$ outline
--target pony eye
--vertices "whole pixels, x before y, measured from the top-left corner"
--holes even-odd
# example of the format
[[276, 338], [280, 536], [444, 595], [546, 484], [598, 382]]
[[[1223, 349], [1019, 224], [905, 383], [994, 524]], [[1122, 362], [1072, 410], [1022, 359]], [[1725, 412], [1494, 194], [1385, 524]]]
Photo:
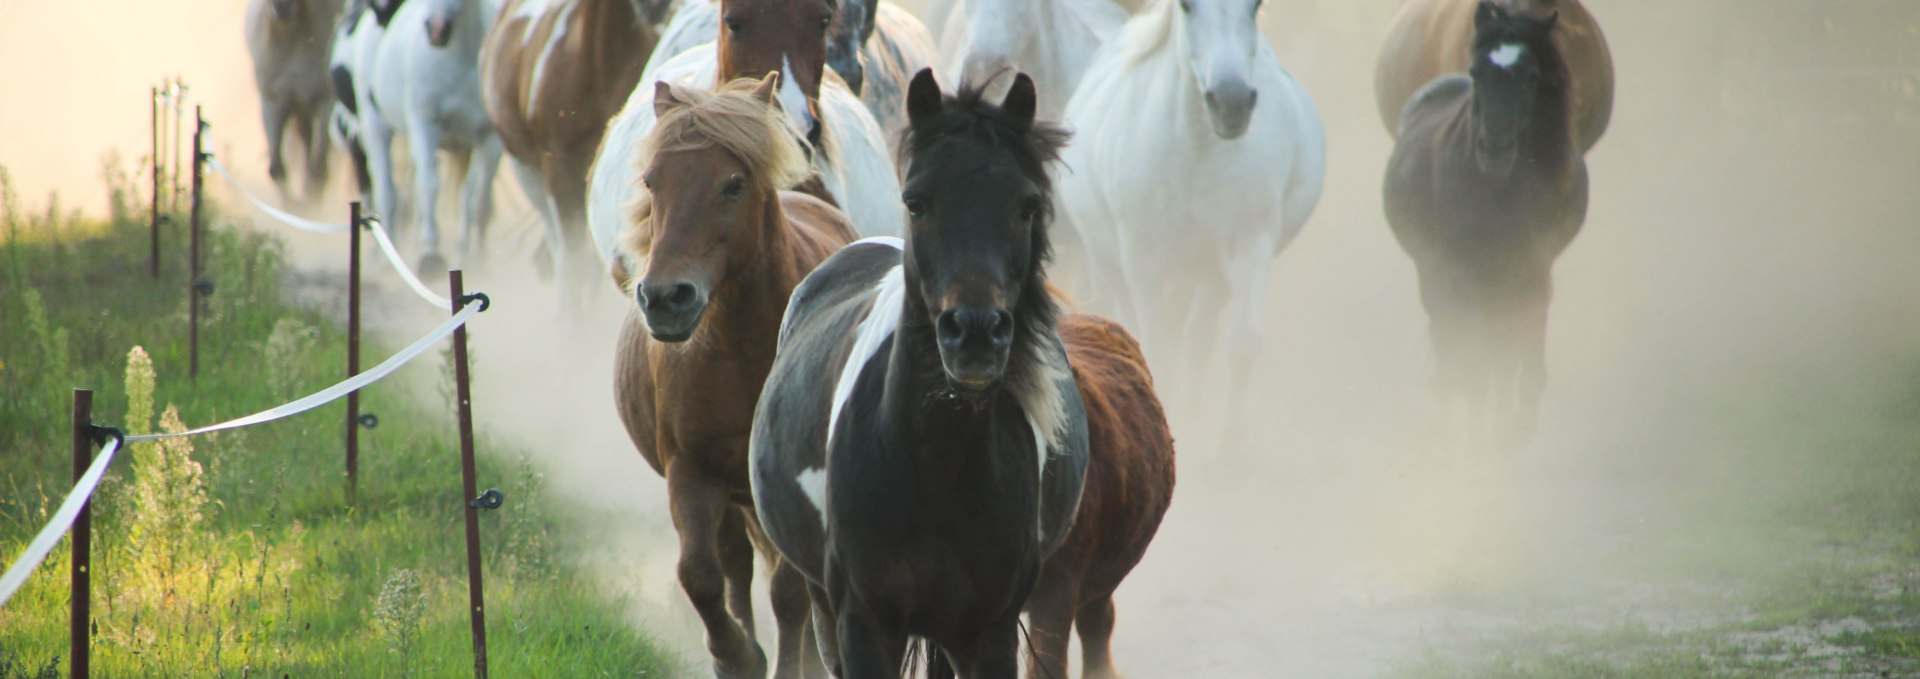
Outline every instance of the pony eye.
[[905, 197], [904, 200], [909, 216], [915, 219], [919, 219], [925, 216], [926, 210], [924, 201], [916, 197]]
[[737, 17], [729, 16], [726, 17], [724, 22], [729, 32], [737, 34], [741, 31], [742, 22]]
[[1180, 6], [1183, 12], [1187, 13], [1191, 13], [1192, 9], [1192, 5], [1191, 0], [1180, 0]]
[[1023, 221], [1033, 222], [1038, 220], [1042, 212], [1042, 206], [1039, 199], [1030, 197], [1022, 203], [1020, 216]]
[[734, 199], [739, 197], [743, 194], [745, 186], [745, 180], [737, 174], [728, 179], [722, 188], [722, 196], [728, 199]]
[[820, 21], [820, 27], [822, 31], [827, 31], [830, 27], [833, 19], [830, 17], [823, 17]]

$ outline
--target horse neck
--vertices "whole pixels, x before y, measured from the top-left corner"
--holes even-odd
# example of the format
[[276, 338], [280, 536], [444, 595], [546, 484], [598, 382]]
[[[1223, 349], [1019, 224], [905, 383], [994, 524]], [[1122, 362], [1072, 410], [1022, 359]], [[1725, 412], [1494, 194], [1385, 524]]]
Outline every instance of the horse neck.
[[[597, 72], [610, 75], [625, 62], [637, 61], [627, 56], [633, 49], [637, 34], [644, 25], [635, 13], [631, 0], [577, 0], [583, 5], [570, 15], [569, 22], [575, 25], [567, 27], [568, 34], [585, 34], [584, 44], [589, 46], [588, 58]], [[643, 63], [646, 55], [642, 54], [639, 60]]]
[[720, 337], [742, 339], [762, 346], [770, 355], [784, 309], [792, 290], [803, 275], [796, 254], [794, 227], [784, 214], [777, 189], [766, 187], [758, 210], [749, 218], [754, 225], [752, 232], [730, 240], [727, 255], [727, 276], [716, 291], [711, 306], [714, 324]]

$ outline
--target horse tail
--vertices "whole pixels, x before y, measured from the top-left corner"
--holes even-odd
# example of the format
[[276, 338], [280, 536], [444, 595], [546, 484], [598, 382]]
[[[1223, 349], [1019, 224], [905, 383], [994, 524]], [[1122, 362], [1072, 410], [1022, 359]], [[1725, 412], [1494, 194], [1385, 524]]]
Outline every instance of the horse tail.
[[914, 679], [917, 667], [925, 666], [925, 679], [956, 679], [955, 671], [944, 654], [935, 643], [924, 638], [915, 637], [910, 641], [907, 655], [901, 669], [902, 679]]

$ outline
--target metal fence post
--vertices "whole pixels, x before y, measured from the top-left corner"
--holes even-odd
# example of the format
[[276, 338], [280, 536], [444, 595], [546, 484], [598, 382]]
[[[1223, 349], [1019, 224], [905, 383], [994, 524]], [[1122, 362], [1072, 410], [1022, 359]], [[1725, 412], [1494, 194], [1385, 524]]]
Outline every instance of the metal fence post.
[[189, 281], [190, 351], [190, 379], [197, 379], [199, 356], [198, 345], [203, 267], [201, 253], [201, 193], [203, 157], [202, 134], [205, 126], [200, 107], [196, 105], [196, 128], [193, 138], [192, 187], [190, 213], [190, 272]]
[[[83, 679], [90, 675], [90, 598], [91, 532], [90, 525], [91, 503], [90, 498], [81, 508], [71, 529], [70, 596], [70, 678]], [[73, 477], [76, 484], [93, 462], [93, 439], [91, 421], [92, 391], [76, 388], [73, 392], [72, 415], [72, 457]]]
[[[361, 281], [361, 231], [363, 227], [360, 201], [350, 203], [350, 240], [348, 307], [347, 376], [351, 378], [360, 372], [360, 303]], [[346, 395], [345, 446], [345, 471], [348, 483], [348, 499], [351, 504], [357, 500], [358, 436], [359, 418], [359, 390], [354, 390]]]
[[[462, 324], [454, 330], [453, 343], [461, 456], [461, 467], [468, 567], [470, 610], [476, 679], [487, 679], [487, 655], [479, 528], [479, 509], [473, 440], [466, 325]], [[457, 314], [465, 304], [462, 271], [456, 269], [449, 271], [452, 312]]]

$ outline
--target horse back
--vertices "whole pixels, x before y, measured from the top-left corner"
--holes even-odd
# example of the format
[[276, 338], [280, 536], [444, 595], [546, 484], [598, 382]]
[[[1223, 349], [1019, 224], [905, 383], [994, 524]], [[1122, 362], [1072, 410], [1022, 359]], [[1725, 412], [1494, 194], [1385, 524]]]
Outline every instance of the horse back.
[[1078, 512], [1066, 542], [1049, 558], [1049, 569], [1065, 568], [1082, 576], [1083, 601], [1110, 594], [1144, 555], [1171, 502], [1175, 481], [1175, 452], [1172, 436], [1143, 354], [1137, 341], [1118, 323], [1095, 315], [1073, 314], [1062, 319], [1059, 329], [1084, 408], [1087, 426], [1087, 472]]
[[756, 509], [769, 539], [811, 580], [824, 582], [825, 526], [825, 477], [829, 420], [840, 372], [853, 351], [858, 326], [872, 311], [878, 285], [902, 260], [897, 246], [863, 241], [834, 252], [794, 288], [782, 322], [774, 364], [760, 394], [749, 444], [751, 478]]

